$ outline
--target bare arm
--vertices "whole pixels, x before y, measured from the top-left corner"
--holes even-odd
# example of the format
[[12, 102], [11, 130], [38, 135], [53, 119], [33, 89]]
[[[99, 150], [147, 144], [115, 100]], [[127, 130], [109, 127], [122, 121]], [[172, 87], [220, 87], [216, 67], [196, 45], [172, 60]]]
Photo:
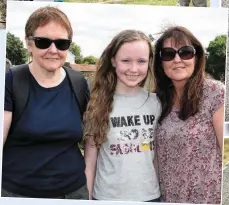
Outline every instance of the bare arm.
[[155, 148], [154, 152], [155, 150], [154, 155], [153, 164], [156, 172], [157, 178], [159, 177], [158, 174], [158, 162], [156, 150]]
[[12, 112], [8, 111], [4, 111], [4, 118], [3, 133], [3, 148], [5, 143], [5, 142], [7, 138], [8, 133], [11, 125], [12, 119]]
[[224, 122], [224, 105], [223, 105], [214, 113], [213, 118], [213, 122], [214, 130], [215, 130], [218, 142], [221, 152], [222, 154], [223, 144], [223, 138]]
[[85, 172], [87, 179], [87, 185], [89, 193], [89, 200], [93, 199], [92, 198], [94, 182], [96, 169], [96, 164], [97, 160], [98, 150], [96, 146], [94, 145], [94, 141], [92, 137], [88, 139], [87, 139], [85, 143], [85, 158], [86, 168]]

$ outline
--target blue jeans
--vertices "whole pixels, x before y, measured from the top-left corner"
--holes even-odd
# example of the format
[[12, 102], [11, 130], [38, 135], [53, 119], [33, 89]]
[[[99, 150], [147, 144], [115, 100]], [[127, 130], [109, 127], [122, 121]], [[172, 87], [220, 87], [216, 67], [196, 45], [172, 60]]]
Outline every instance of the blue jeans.
[[[87, 200], [89, 199], [88, 188], [87, 190], [87, 185], [84, 185], [84, 186], [73, 192], [66, 194], [62, 196], [56, 197], [51, 198], [53, 199], [72, 199]], [[1, 197], [12, 197], [29, 198], [34, 198], [32, 197], [24, 196], [10, 192], [7, 191], [2, 188], [1, 193]]]

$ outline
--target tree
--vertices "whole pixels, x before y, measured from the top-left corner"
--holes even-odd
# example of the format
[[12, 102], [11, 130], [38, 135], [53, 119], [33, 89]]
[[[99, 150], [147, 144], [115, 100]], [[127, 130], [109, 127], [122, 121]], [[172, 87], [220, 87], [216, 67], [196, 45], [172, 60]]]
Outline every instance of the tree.
[[83, 58], [83, 63], [86, 64], [96, 64], [96, 63], [98, 60], [96, 57], [92, 56], [87, 56]]
[[69, 49], [71, 53], [75, 55], [75, 63], [79, 64], [83, 63], [83, 56], [81, 54], [81, 50], [80, 46], [79, 46], [73, 42], [72, 41], [70, 48]]
[[155, 40], [157, 39], [154, 38], [152, 34], [149, 34], [148, 36], [151, 42], [151, 46], [154, 53], [155, 50]]
[[70, 63], [69, 62], [65, 62], [64, 65], [64, 66], [71, 67]]
[[18, 65], [26, 63], [27, 59], [27, 52], [25, 48], [24, 47], [23, 43], [19, 38], [12, 34], [8, 32], [7, 35], [6, 55], [6, 57], [10, 60], [13, 65]]
[[149, 34], [148, 36], [152, 43], [154, 40], [156, 39], [151, 35], [153, 34]]
[[218, 35], [214, 40], [210, 41], [208, 48], [206, 49], [209, 54], [206, 61], [206, 71], [216, 79], [219, 80], [224, 81], [225, 75], [226, 54], [226, 39], [227, 39], [226, 35]]

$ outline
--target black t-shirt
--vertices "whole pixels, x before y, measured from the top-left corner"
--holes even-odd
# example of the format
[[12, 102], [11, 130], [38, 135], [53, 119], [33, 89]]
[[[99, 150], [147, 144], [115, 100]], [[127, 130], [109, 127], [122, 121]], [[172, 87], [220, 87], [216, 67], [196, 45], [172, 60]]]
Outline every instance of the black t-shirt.
[[[80, 111], [77, 103], [72, 91], [67, 76], [57, 87], [45, 88], [39, 85], [33, 76], [30, 73], [30, 88], [29, 95], [26, 107], [21, 117], [15, 126], [8, 135], [3, 151], [2, 187], [7, 191], [30, 197], [57, 197], [74, 191], [86, 184], [86, 178], [84, 173], [85, 167], [85, 163], [78, 144], [82, 136], [82, 131]], [[13, 111], [14, 108], [12, 100], [12, 73], [6, 73], [5, 92], [5, 111]]]

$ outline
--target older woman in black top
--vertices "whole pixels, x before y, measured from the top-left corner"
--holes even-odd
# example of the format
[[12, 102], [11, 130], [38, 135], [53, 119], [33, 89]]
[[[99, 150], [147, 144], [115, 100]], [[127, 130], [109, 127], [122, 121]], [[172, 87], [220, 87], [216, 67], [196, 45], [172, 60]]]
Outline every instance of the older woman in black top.
[[[88, 92], [86, 80], [77, 72], [77, 85], [71, 80], [76, 74], [71, 70], [63, 67], [65, 62], [72, 37], [72, 27], [67, 17], [63, 12], [56, 8], [50, 7], [45, 7], [37, 10], [30, 16], [26, 24], [25, 30], [26, 36], [25, 38], [28, 50], [32, 55], [32, 62], [28, 65], [17, 66], [6, 74], [4, 128], [3, 170], [2, 171], [2, 196], [22, 197], [63, 198], [88, 199], [88, 193], [86, 183], [86, 178], [84, 173], [85, 165], [83, 157], [78, 146], [82, 136], [81, 117], [87, 104], [88, 96]], [[22, 85], [24, 77], [28, 86], [27, 99], [22, 110], [20, 115], [18, 115], [18, 103], [22, 102], [16, 98], [24, 95], [25, 90], [20, 90], [21, 94], [14, 92], [17, 87]], [[81, 99], [77, 98], [74, 92], [75, 85], [81, 93]], [[21, 73], [20, 79], [17, 73]], [[14, 86], [17, 82], [18, 86]]]

